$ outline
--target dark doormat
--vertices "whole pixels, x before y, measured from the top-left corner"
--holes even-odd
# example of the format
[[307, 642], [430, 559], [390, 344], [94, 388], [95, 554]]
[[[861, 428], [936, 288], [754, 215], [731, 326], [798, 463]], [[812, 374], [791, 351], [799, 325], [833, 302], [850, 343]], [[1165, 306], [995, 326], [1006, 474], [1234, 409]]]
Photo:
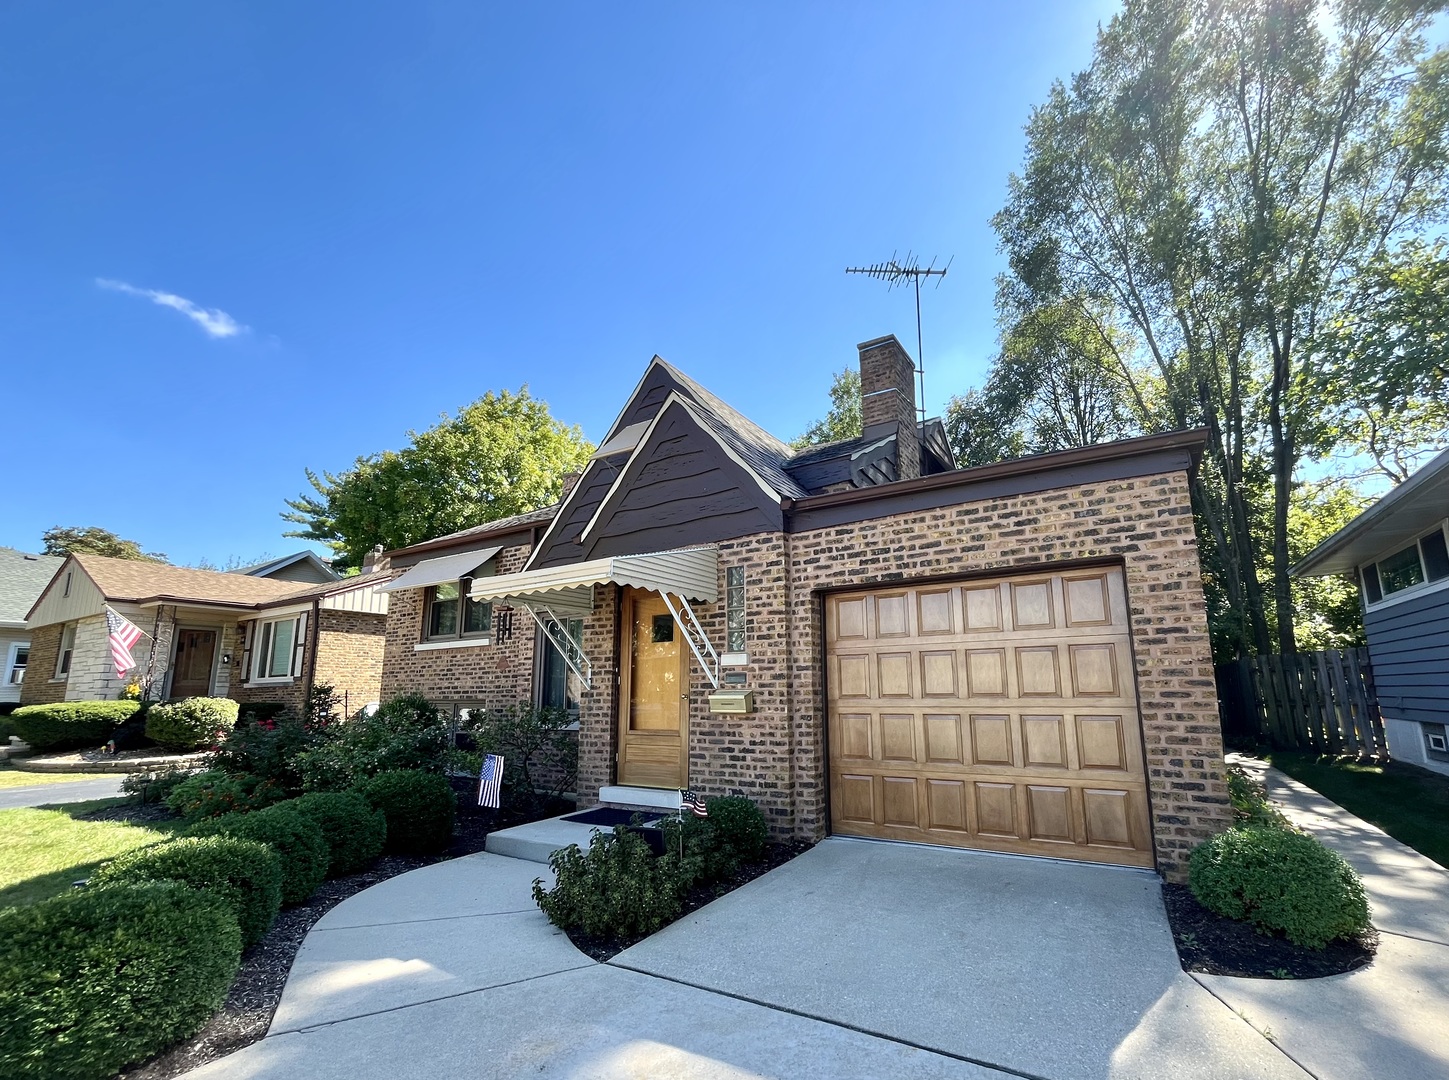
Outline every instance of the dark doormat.
[[611, 807], [599, 807], [567, 816], [563, 820], [578, 823], [608, 827], [619, 825], [630, 825], [637, 816], [641, 823], [657, 819], [661, 815]]

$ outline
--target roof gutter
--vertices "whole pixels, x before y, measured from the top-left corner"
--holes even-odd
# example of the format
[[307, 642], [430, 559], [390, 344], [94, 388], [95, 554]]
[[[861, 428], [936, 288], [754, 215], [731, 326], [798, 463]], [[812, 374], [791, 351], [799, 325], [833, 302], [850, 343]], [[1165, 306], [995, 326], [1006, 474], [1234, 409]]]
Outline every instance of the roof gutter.
[[867, 501], [910, 492], [927, 491], [1011, 476], [1019, 476], [1170, 450], [1186, 450], [1195, 466], [1207, 444], [1207, 428], [1194, 428], [1160, 435], [1146, 436], [997, 462], [989, 465], [960, 469], [868, 487], [787, 500], [782, 504], [787, 511], [816, 509]]

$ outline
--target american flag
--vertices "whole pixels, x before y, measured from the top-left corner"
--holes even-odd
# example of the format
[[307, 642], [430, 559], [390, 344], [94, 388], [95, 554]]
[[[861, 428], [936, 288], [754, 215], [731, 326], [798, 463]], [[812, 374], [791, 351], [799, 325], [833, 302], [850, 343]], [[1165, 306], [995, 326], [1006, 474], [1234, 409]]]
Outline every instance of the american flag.
[[484, 756], [480, 773], [480, 783], [478, 799], [478, 805], [499, 809], [501, 802], [501, 784], [504, 758], [500, 756], [489, 754]]
[[681, 809], [687, 809], [693, 812], [696, 816], [707, 817], [708, 813], [704, 799], [690, 789], [680, 789]]
[[143, 631], [107, 606], [105, 613], [109, 635], [109, 642], [112, 656], [118, 678], [123, 677], [125, 673], [136, 666], [131, 649], [143, 635]]

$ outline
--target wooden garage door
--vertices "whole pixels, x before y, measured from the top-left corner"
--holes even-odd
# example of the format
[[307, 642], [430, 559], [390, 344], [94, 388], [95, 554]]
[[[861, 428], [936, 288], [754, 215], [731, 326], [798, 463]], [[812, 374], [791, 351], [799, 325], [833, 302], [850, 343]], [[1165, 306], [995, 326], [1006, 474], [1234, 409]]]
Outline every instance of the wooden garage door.
[[1123, 577], [1113, 568], [835, 594], [826, 599], [830, 776], [833, 831], [837, 833], [1139, 866], [1153, 866], [1151, 834]]

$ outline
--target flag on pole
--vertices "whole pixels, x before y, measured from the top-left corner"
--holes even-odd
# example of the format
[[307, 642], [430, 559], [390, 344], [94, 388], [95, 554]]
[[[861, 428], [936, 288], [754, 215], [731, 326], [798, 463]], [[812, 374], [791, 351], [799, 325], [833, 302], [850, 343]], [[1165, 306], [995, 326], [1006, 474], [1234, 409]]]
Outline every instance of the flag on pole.
[[136, 666], [131, 650], [143, 635], [143, 631], [107, 606], [105, 611], [112, 657], [118, 678], [124, 677], [125, 673]]
[[681, 809], [690, 811], [698, 817], [707, 817], [708, 813], [704, 799], [690, 789], [680, 789]]
[[484, 756], [480, 773], [480, 783], [478, 799], [478, 805], [498, 809], [501, 803], [501, 783], [504, 759], [500, 756], [489, 754]]

